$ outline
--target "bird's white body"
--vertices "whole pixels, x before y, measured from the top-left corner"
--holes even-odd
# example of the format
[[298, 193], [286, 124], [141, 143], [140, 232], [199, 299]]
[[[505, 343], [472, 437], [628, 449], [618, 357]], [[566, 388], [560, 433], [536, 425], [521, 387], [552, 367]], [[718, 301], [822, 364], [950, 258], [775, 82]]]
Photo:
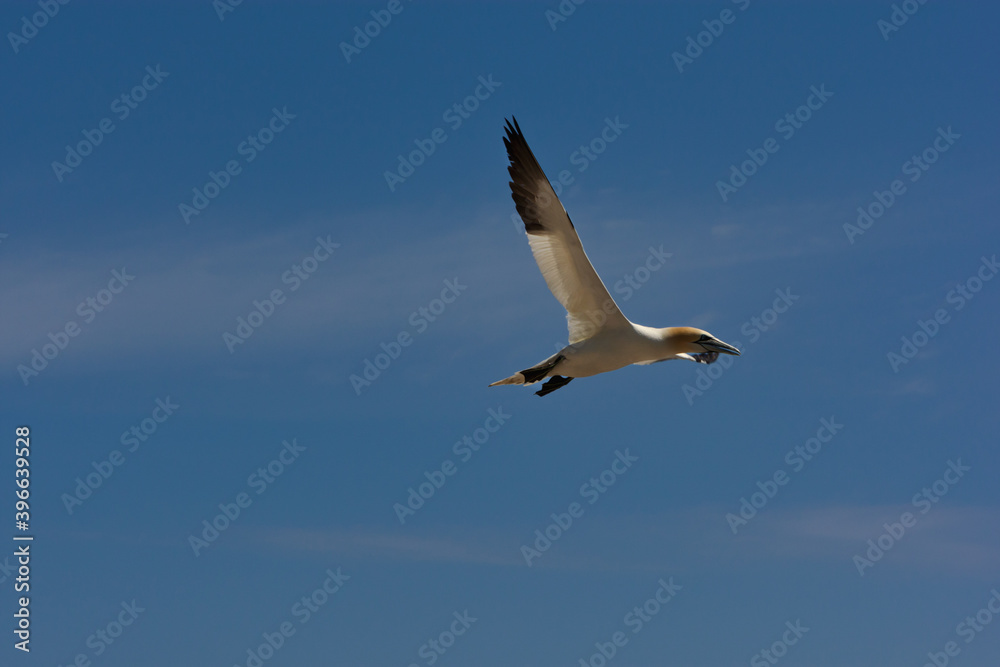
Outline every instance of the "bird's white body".
[[644, 365], [672, 359], [685, 359], [702, 363], [713, 363], [720, 353], [739, 355], [739, 350], [698, 329], [687, 327], [653, 328], [632, 323], [624, 316], [591, 264], [573, 224], [525, 140], [515, 119], [513, 126], [508, 122], [504, 141], [510, 162], [512, 197], [524, 224], [533, 255], [550, 290], [567, 311], [570, 344], [548, 359], [491, 385], [512, 384], [531, 384], [552, 377], [538, 394], [546, 395], [577, 377], [586, 377], [615, 370], [631, 364]]
[[566, 358], [559, 364], [557, 374], [572, 377], [586, 377], [615, 370], [631, 364], [647, 364], [676, 358], [677, 351], [672, 341], [663, 339], [663, 330], [639, 325], [629, 322], [629, 326], [602, 330], [590, 338], [565, 347], [559, 352]]

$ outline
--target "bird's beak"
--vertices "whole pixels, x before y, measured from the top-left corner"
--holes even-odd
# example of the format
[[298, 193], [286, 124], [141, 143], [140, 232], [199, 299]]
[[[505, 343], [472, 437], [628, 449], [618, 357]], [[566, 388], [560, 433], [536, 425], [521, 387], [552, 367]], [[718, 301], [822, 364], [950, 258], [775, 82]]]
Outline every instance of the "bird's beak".
[[736, 356], [740, 356], [741, 354], [740, 350], [733, 346], [713, 338], [713, 339], [699, 343], [703, 348], [710, 352], [722, 353]]

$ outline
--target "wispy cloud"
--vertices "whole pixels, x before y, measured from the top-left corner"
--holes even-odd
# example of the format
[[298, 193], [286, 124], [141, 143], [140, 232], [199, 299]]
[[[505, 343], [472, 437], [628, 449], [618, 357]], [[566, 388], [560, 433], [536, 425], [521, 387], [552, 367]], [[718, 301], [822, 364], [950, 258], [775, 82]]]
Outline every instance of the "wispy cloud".
[[[864, 553], [868, 541], [881, 535], [884, 523], [897, 521], [904, 511], [914, 512], [913, 507], [898, 505], [860, 506], [843, 505], [785, 510], [769, 508], [734, 536], [727, 525], [723, 508], [703, 506], [654, 515], [594, 516], [568, 530], [533, 567], [580, 571], [654, 571], [694, 572], [717, 569], [740, 570], [813, 563], [853, 570], [852, 555]], [[480, 527], [438, 526], [407, 536], [399, 531], [375, 529], [366, 530], [261, 528], [250, 538], [253, 542], [304, 552], [329, 552], [346, 556], [429, 563], [459, 563], [493, 566], [526, 566], [518, 548], [532, 536], [509, 526]], [[922, 516], [885, 558], [881, 571], [896, 567], [944, 576], [995, 577], [1000, 559], [1000, 542], [994, 529], [1000, 520], [1000, 508], [977, 507], [939, 508]]]

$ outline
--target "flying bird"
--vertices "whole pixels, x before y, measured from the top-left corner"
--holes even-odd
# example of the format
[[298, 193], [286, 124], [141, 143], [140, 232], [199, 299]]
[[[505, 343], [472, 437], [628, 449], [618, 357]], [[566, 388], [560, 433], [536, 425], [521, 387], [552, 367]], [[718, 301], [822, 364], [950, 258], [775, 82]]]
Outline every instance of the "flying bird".
[[489, 385], [532, 384], [548, 379], [536, 394], [544, 396], [566, 385], [575, 378], [591, 376], [615, 370], [631, 364], [646, 365], [673, 359], [680, 359], [709, 364], [716, 361], [720, 353], [740, 356], [739, 350], [704, 331], [693, 327], [653, 328], [633, 323], [624, 316], [588, 259], [574, 225], [532, 152], [515, 118], [506, 124], [504, 142], [509, 160], [510, 186], [516, 209], [523, 221], [532, 253], [551, 292], [567, 311], [570, 344], [542, 362]]

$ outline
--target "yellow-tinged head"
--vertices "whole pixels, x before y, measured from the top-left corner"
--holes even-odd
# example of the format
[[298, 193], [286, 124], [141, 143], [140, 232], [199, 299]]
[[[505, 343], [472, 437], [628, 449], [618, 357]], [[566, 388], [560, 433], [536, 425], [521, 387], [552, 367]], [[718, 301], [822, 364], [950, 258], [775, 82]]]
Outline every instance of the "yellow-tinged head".
[[690, 354], [721, 353], [740, 356], [740, 350], [716, 338], [707, 332], [693, 327], [669, 327], [664, 330], [664, 339], [672, 343], [677, 352]]

